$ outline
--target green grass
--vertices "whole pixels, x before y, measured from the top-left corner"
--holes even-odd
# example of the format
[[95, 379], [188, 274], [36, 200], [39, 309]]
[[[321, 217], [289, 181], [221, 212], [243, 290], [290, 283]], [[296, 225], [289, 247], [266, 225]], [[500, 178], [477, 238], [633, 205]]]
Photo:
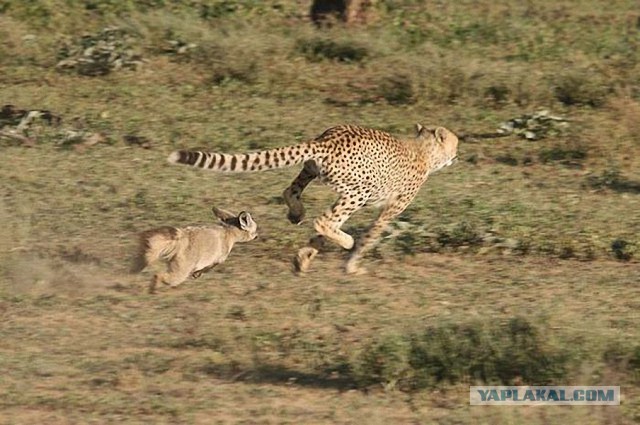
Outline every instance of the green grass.
[[[640, 159], [640, 60], [636, 11], [632, 2], [557, 2], [448, 2], [437, 7], [405, 0], [376, 2], [370, 25], [315, 30], [298, 2], [216, 1], [0, 1], [0, 99], [23, 109], [47, 109], [63, 118], [60, 126], [35, 125], [30, 131], [34, 147], [0, 137], [4, 161], [0, 167], [0, 315], [3, 319], [0, 365], [0, 423], [354, 423], [366, 416], [373, 423], [635, 423], [640, 419], [638, 290]], [[355, 123], [409, 136], [416, 122], [471, 133], [492, 132], [507, 120], [543, 109], [569, 119], [568, 128], [532, 142], [515, 137], [462, 142], [458, 164], [432, 176], [417, 198], [366, 261], [370, 275], [347, 277], [340, 270], [346, 254], [335, 247], [322, 254], [307, 277], [295, 277], [290, 270], [291, 257], [313, 232], [309, 225], [289, 226], [280, 194], [299, 170], [220, 176], [166, 165], [166, 154], [178, 147], [203, 147], [228, 152], [269, 148], [309, 140], [334, 124]], [[237, 247], [224, 266], [178, 289], [151, 296], [144, 291], [151, 274], [126, 275], [138, 231], [157, 226], [210, 222], [210, 205], [252, 212], [260, 228], [260, 239]], [[621, 385], [624, 399], [620, 408], [470, 408], [467, 385], [483, 382]], [[113, 69], [97, 77], [55, 68], [62, 48], [115, 24], [127, 34], [127, 48], [144, 59], [139, 69]], [[336, 195], [314, 184], [304, 194], [309, 217], [322, 213]], [[67, 130], [101, 133], [102, 142], [87, 147], [67, 137]], [[345, 228], [358, 235], [374, 217], [373, 208], [357, 213]]]

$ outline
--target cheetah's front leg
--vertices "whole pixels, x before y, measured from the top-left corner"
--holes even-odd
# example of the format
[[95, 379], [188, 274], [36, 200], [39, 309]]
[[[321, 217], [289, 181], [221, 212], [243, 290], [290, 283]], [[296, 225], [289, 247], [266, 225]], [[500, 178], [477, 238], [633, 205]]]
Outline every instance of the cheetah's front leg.
[[302, 273], [307, 272], [309, 268], [311, 263], [316, 256], [319, 252], [324, 246], [325, 241], [324, 237], [320, 235], [317, 235], [310, 239], [309, 246], [304, 247], [299, 250], [294, 260], [294, 268], [296, 272]]
[[299, 250], [294, 260], [294, 264], [296, 271], [301, 272], [307, 271], [311, 263], [323, 246], [325, 239], [329, 240], [348, 250], [354, 247], [354, 242], [353, 237], [340, 229], [344, 223], [354, 212], [362, 207], [367, 201], [363, 198], [351, 197], [347, 195], [343, 195], [335, 204], [320, 217], [314, 221], [314, 228], [318, 234], [310, 240], [309, 245]]
[[396, 199], [388, 204], [380, 213], [380, 215], [367, 231], [358, 241], [355, 247], [345, 265], [345, 270], [347, 274], [354, 274], [358, 275], [366, 273], [366, 270], [357, 264], [361, 259], [370, 249], [374, 247], [391, 221], [401, 213], [409, 204], [413, 197], [407, 200], [401, 199]]

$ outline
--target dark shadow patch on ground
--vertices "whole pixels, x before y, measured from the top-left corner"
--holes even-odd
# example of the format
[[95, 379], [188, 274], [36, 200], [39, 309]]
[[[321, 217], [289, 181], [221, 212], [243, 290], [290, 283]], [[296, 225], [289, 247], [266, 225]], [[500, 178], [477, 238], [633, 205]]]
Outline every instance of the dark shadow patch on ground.
[[238, 382], [274, 384], [279, 385], [295, 385], [305, 387], [324, 389], [335, 389], [340, 391], [344, 391], [358, 388], [356, 381], [349, 373], [321, 373], [303, 372], [291, 369], [281, 365], [261, 365], [253, 369], [238, 372], [232, 376], [225, 376], [226, 379]]

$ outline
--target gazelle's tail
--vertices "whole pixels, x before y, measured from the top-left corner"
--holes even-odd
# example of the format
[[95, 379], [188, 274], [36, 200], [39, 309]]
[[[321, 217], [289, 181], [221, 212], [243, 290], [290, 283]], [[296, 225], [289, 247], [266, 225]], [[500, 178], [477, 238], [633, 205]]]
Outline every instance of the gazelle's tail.
[[145, 268], [159, 259], [169, 260], [176, 254], [177, 242], [179, 238], [180, 229], [168, 226], [142, 232], [140, 235], [138, 251], [130, 270], [133, 274], [140, 272]]

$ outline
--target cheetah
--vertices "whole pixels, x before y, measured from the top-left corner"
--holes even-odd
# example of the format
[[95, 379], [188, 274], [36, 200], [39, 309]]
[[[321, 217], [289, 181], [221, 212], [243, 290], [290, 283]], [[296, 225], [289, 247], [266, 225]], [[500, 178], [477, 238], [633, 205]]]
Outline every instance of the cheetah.
[[[301, 224], [306, 214], [301, 199], [302, 194], [309, 182], [318, 179], [329, 186], [339, 194], [338, 200], [313, 222], [316, 233], [305, 247], [301, 248], [294, 259], [295, 270], [300, 273], [306, 272], [313, 260], [328, 240], [351, 252], [345, 266], [346, 274], [360, 274], [366, 271], [358, 265], [361, 258], [377, 243], [388, 224], [410, 204], [430, 174], [457, 161], [458, 137], [451, 131], [443, 127], [432, 129], [416, 124], [416, 137], [401, 140], [384, 131], [350, 125], [342, 125], [330, 128], [313, 140], [293, 146], [242, 154], [229, 154], [186, 150], [174, 151], [168, 158], [169, 163], [186, 165], [221, 172], [249, 172], [288, 167], [303, 162], [303, 169], [282, 195], [288, 208], [288, 220], [295, 224]], [[379, 216], [356, 244], [352, 236], [342, 231], [341, 227], [352, 214], [367, 205], [381, 207]]]

